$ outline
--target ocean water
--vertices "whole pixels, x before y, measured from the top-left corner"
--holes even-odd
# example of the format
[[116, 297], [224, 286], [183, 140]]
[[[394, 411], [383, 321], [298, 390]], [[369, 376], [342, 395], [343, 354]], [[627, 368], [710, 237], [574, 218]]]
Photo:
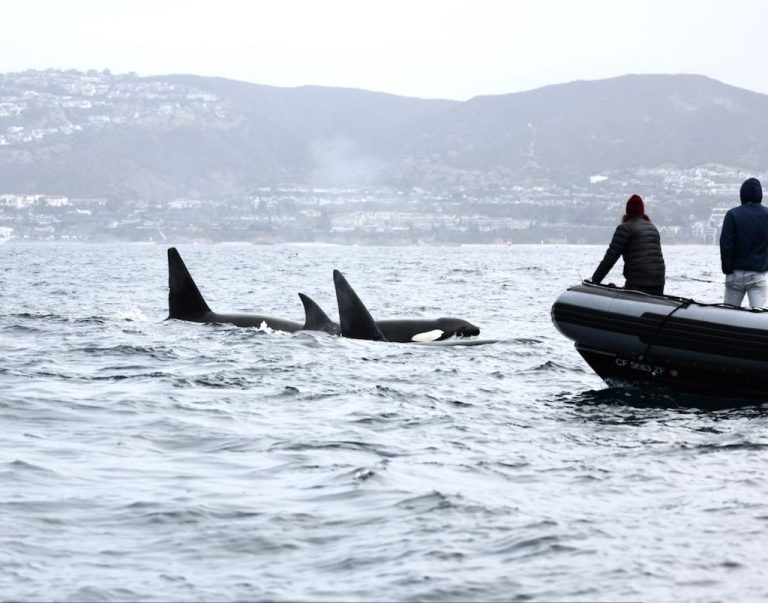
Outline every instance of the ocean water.
[[[548, 312], [560, 291], [591, 274], [605, 249], [594, 246], [387, 247], [183, 245], [178, 248], [211, 307], [218, 311], [247, 311], [303, 320], [297, 292], [306, 292], [336, 317], [331, 270], [340, 269], [377, 318], [461, 316], [481, 326], [481, 336], [503, 339], [495, 345], [445, 348], [348, 340], [315, 334], [268, 333], [257, 330], [167, 320], [167, 266], [164, 245], [7, 244], [0, 247], [0, 600], [146, 601], [321, 600], [389, 601], [410, 600], [709, 601], [766, 600], [768, 552], [768, 406], [700, 408], [697, 399], [669, 392], [607, 387], [554, 328]], [[668, 247], [668, 293], [719, 302], [722, 288], [717, 247]], [[608, 278], [621, 284], [619, 265]]]

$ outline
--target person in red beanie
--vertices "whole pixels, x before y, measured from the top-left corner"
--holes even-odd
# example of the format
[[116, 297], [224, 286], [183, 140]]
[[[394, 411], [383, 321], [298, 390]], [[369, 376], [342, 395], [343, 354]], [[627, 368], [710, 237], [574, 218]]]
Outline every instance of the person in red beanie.
[[623, 274], [626, 280], [624, 288], [636, 290], [655, 295], [663, 295], [665, 280], [665, 264], [662, 252], [659, 233], [646, 214], [643, 201], [639, 195], [633, 194], [626, 203], [626, 212], [616, 230], [604, 256], [590, 280], [594, 283], [600, 283], [622, 255], [624, 262]]

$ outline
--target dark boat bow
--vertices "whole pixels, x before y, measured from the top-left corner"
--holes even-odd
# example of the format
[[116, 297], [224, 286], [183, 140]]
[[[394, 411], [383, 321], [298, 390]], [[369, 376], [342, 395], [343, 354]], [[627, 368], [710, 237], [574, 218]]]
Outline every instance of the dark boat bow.
[[681, 391], [709, 394], [768, 399], [768, 314], [762, 311], [717, 304], [703, 304], [690, 299], [671, 296], [656, 296], [615, 287], [583, 283], [570, 288], [558, 297], [552, 308], [552, 321], [561, 333], [574, 341], [577, 350], [595, 372], [609, 384], [621, 383], [661, 385]]

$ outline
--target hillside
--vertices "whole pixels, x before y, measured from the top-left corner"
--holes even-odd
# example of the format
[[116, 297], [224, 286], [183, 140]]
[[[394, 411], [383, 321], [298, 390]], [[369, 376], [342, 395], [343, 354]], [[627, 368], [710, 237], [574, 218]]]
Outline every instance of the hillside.
[[768, 150], [768, 96], [729, 86], [705, 77], [688, 75], [630, 75], [608, 80], [563, 84], [515, 94], [475, 98], [454, 107], [424, 124], [408, 149], [409, 159], [421, 158], [422, 166], [439, 166], [510, 179], [540, 172], [553, 179], [586, 176], [603, 171], [669, 166], [685, 169], [709, 163], [763, 171]]
[[130, 74], [49, 70], [0, 75], [0, 192], [64, 194], [74, 196], [161, 200], [178, 197], [225, 197], [241, 195], [260, 186], [401, 184], [425, 186], [511, 184], [535, 180], [561, 183], [606, 171], [670, 166], [682, 169], [710, 163], [763, 172], [768, 151], [768, 97], [694, 75], [631, 75], [607, 80], [567, 83], [519, 93], [457, 101], [416, 99], [359, 90], [316, 87], [280, 88], [222, 79], [179, 75], [145, 78]]

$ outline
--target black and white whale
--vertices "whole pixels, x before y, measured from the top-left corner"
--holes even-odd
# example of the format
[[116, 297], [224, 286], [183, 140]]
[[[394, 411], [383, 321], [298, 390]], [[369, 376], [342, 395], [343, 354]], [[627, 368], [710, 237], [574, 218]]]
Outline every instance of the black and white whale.
[[[444, 341], [453, 337], [471, 337], [479, 334], [479, 328], [464, 320], [453, 318], [440, 318], [432, 320], [422, 319], [395, 319], [375, 321], [351, 288], [343, 299], [347, 302], [340, 313], [344, 318], [346, 330], [342, 332], [342, 326], [330, 319], [314, 300], [305, 294], [298, 293], [305, 308], [305, 323], [302, 330], [317, 331], [339, 336], [404, 343], [432, 343]], [[376, 327], [371, 324], [372, 320]]]
[[267, 328], [280, 331], [295, 332], [303, 328], [301, 323], [283, 319], [255, 314], [232, 313], [222, 314], [212, 311], [204, 299], [177, 250], [173, 248], [169, 248], [167, 253], [169, 270], [169, 318], [202, 323], [222, 323], [245, 327]]
[[376, 321], [340, 272], [334, 271], [334, 277], [341, 320], [341, 324], [333, 322], [312, 298], [303, 293], [298, 293], [305, 308], [305, 323], [302, 330], [318, 331], [351, 338], [407, 343], [413, 342], [428, 343], [445, 340], [452, 337], [471, 337], [479, 334], [479, 328], [463, 319], [452, 318], [426, 319], [393, 319]]
[[[342, 336], [351, 338], [404, 343], [431, 343], [442, 342], [452, 338], [465, 338], [479, 335], [480, 328], [460, 318], [374, 320], [367, 308], [339, 270], [334, 270], [333, 274], [340, 319], [340, 331]], [[496, 342], [496, 340], [471, 340], [473, 344]], [[464, 344], [470, 344], [469, 339]]]

